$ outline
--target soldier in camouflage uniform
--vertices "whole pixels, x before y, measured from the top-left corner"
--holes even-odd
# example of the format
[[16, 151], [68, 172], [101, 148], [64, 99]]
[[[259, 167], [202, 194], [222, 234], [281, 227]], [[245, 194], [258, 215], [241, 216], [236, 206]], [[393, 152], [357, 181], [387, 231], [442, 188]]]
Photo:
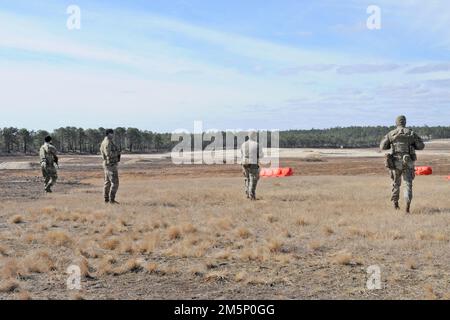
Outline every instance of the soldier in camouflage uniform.
[[44, 183], [44, 188], [45, 192], [50, 193], [52, 192], [51, 188], [54, 186], [58, 178], [57, 171], [55, 165], [58, 165], [57, 149], [51, 144], [52, 139], [49, 135], [45, 138], [45, 142], [43, 146], [41, 146], [39, 153], [41, 164], [42, 174], [45, 180]]
[[115, 199], [119, 186], [118, 164], [121, 159], [121, 152], [118, 148], [113, 141], [114, 135], [114, 131], [109, 128], [106, 132], [106, 136], [101, 145], [100, 151], [103, 158], [104, 176], [105, 183], [104, 186], [104, 195], [105, 203], [118, 204]]
[[248, 199], [252, 200], [256, 200], [256, 189], [260, 174], [260, 170], [259, 161], [263, 157], [263, 153], [257, 141], [257, 136], [256, 132], [251, 132], [249, 135], [249, 139], [242, 145], [241, 150], [241, 162], [243, 170], [243, 174], [245, 178], [245, 192]]
[[406, 203], [406, 213], [410, 213], [410, 207], [413, 196], [413, 181], [415, 177], [415, 162], [417, 159], [416, 150], [423, 150], [425, 147], [423, 139], [410, 129], [406, 127], [406, 116], [399, 116], [396, 121], [397, 128], [386, 135], [380, 145], [380, 150], [387, 150], [392, 149], [390, 154], [386, 155], [386, 167], [389, 168], [393, 182], [392, 199], [395, 209], [400, 210], [399, 202], [401, 182], [402, 176], [405, 183], [404, 195]]

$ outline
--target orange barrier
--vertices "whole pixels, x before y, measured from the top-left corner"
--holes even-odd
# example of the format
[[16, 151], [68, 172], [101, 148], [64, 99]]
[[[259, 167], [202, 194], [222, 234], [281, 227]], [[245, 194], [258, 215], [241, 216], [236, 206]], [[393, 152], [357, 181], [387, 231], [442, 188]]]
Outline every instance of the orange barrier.
[[267, 169], [265, 168], [261, 168], [260, 171], [260, 177], [266, 177], [267, 175]]
[[291, 168], [282, 168], [282, 176], [292, 176], [293, 174], [293, 169]]
[[416, 175], [432, 175], [433, 173], [432, 167], [426, 166], [419, 166], [421, 167], [416, 167], [415, 170]]
[[291, 168], [261, 168], [260, 173], [260, 177], [285, 177], [292, 176], [293, 174], [293, 169]]

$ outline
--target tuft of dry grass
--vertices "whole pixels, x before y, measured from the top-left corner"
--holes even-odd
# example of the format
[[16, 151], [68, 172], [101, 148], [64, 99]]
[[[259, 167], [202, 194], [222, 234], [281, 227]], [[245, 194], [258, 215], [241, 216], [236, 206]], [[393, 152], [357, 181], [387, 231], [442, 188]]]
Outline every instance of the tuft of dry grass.
[[155, 263], [147, 263], [146, 265], [145, 263], [144, 269], [150, 273], [156, 273], [158, 270], [158, 265]]
[[13, 280], [7, 280], [0, 284], [0, 292], [3, 293], [10, 293], [15, 292], [18, 288], [19, 290], [19, 285], [17, 281]]
[[266, 248], [258, 247], [260, 248], [244, 248], [241, 252], [239, 258], [244, 261], [258, 261], [263, 262], [268, 260], [269, 259], [269, 255]]
[[350, 227], [348, 230], [349, 235], [353, 236], [358, 237], [366, 238], [371, 237], [373, 236], [373, 232], [372, 234], [371, 232], [366, 230], [362, 230], [361, 228], [354, 227]]
[[31, 294], [27, 291], [21, 291], [17, 294], [16, 299], [18, 300], [25, 301], [29, 300], [33, 300]]
[[184, 234], [189, 234], [196, 233], [198, 231], [196, 227], [191, 223], [187, 223], [183, 225], [181, 229]]
[[39, 250], [39, 251], [32, 253], [27, 256], [21, 261], [21, 265], [22, 265], [24, 270], [29, 273], [47, 273], [56, 269], [56, 267], [53, 259], [47, 251], [43, 250]]
[[418, 265], [416, 261], [411, 258], [412, 259], [408, 259], [405, 263], [405, 265], [406, 269], [410, 270], [414, 270], [418, 269]]
[[117, 219], [117, 223], [119, 226], [126, 227], [127, 227], [131, 225], [127, 220], [125, 217], [120, 217]]
[[25, 273], [21, 270], [21, 269], [16, 259], [12, 258], [10, 258], [5, 261], [4, 262], [1, 271], [0, 275], [2, 279], [8, 279], [15, 278]]
[[445, 234], [441, 233], [437, 233], [433, 235], [434, 239], [438, 241], [449, 242], [449, 237]]
[[159, 274], [162, 275], [175, 275], [179, 274], [179, 273], [178, 269], [174, 266], [167, 266], [163, 267], [160, 267], [158, 271]]
[[281, 264], [282, 265], [290, 265], [293, 261], [293, 257], [291, 255], [285, 254], [278, 254], [273, 257], [274, 261], [275, 261]]
[[67, 246], [71, 245], [73, 241], [69, 235], [66, 232], [62, 231], [51, 231], [47, 233], [46, 238], [47, 242], [51, 245], [62, 246]]
[[30, 244], [35, 243], [39, 240], [39, 236], [37, 234], [33, 233], [27, 233], [23, 235], [22, 238], [24, 242]]
[[268, 222], [270, 223], [274, 223], [278, 221], [278, 218], [272, 214], [266, 214], [265, 216]]
[[216, 228], [217, 227], [221, 230], [229, 230], [233, 227], [233, 223], [231, 219], [229, 218], [220, 218], [215, 221]]
[[181, 230], [180, 228], [176, 226], [173, 226], [168, 229], [167, 234], [169, 239], [172, 240], [180, 239], [181, 237]]
[[249, 276], [247, 272], [243, 271], [241, 271], [236, 274], [234, 278], [235, 282], [244, 282], [248, 280], [249, 278]]
[[352, 264], [353, 254], [345, 250], [344, 250], [335, 254], [332, 259], [333, 263], [341, 265], [350, 265]]
[[307, 220], [303, 217], [299, 217], [295, 222], [295, 224], [298, 226], [302, 226], [300, 227], [306, 226], [310, 224], [308, 220]]
[[188, 235], [184, 240], [185, 245], [191, 246], [195, 246], [201, 243], [201, 238], [200, 236], [191, 234], [192, 235]]
[[330, 227], [329, 226], [325, 226], [323, 229], [324, 234], [328, 236], [332, 235], [333, 233], [334, 235], [334, 230]]
[[242, 239], [248, 239], [251, 235], [251, 233], [249, 229], [245, 227], [239, 227], [236, 232], [238, 237]]
[[91, 242], [87, 243], [85, 243], [79, 244], [78, 253], [82, 256], [86, 258], [90, 258], [95, 259], [99, 257], [99, 255], [97, 251], [96, 252], [96, 247], [95, 243]]
[[154, 229], [159, 229], [161, 226], [161, 222], [157, 221], [153, 221], [151, 224], [151, 227]]
[[425, 299], [428, 300], [438, 300], [439, 298], [439, 296], [435, 291], [432, 285], [430, 284], [426, 284], [424, 288], [425, 292]]
[[102, 242], [101, 244], [101, 248], [112, 251], [116, 250], [119, 246], [120, 245], [120, 241], [116, 237], [112, 237], [112, 238], [107, 239]]
[[6, 246], [2, 245], [0, 245], [0, 255], [3, 256], [8, 256], [9, 250]]
[[78, 265], [80, 268], [82, 278], [83, 277], [87, 278], [91, 278], [92, 277], [90, 273], [91, 267], [90, 268], [89, 261], [83, 256], [79, 258], [79, 262]]
[[138, 245], [138, 251], [142, 254], [149, 254], [154, 252], [155, 250], [159, 245], [161, 241], [161, 238], [159, 233], [154, 233], [156, 234], [151, 234], [144, 237], [144, 238]]
[[143, 269], [141, 262], [136, 259], [137, 258], [132, 258], [127, 260], [124, 264], [114, 270], [114, 275], [120, 275], [128, 273], [134, 273], [142, 271]]
[[103, 257], [97, 266], [96, 271], [97, 269], [97, 274], [101, 276], [106, 275], [113, 274], [114, 264], [116, 263], [117, 259], [114, 257], [110, 255], [107, 255]]
[[323, 247], [324, 247], [322, 242], [317, 240], [314, 240], [308, 243], [308, 248], [313, 251], [318, 251], [323, 249]]
[[122, 237], [120, 241], [119, 239], [120, 244], [119, 247], [119, 252], [123, 254], [134, 254], [136, 248], [134, 244], [133, 238], [129, 235]]
[[107, 237], [115, 235], [118, 231], [118, 229], [115, 225], [111, 224], [108, 224], [105, 228], [103, 234], [104, 237]]
[[281, 250], [284, 244], [282, 240], [276, 238], [272, 238], [267, 241], [267, 248], [268, 248], [270, 252], [274, 253], [279, 252], [281, 252]]
[[78, 292], [77, 292], [75, 293], [71, 296], [72, 301], [73, 300], [81, 301], [85, 300], [85, 299], [82, 293]]
[[205, 267], [201, 265], [195, 265], [191, 267], [190, 267], [188, 271], [188, 273], [194, 276], [201, 277], [203, 277], [207, 271]]
[[231, 258], [231, 251], [228, 249], [220, 251], [215, 255], [216, 260], [217, 259], [222, 260], [227, 260]]
[[418, 240], [429, 240], [433, 237], [431, 235], [421, 230], [420, 230], [415, 233], [415, 238]]
[[204, 280], [207, 282], [211, 282], [224, 281], [228, 279], [228, 272], [223, 270], [221, 271], [211, 271], [205, 274], [204, 276]]
[[40, 210], [41, 213], [45, 215], [51, 215], [56, 213], [57, 211], [57, 209], [56, 208], [52, 206], [47, 206], [49, 207], [45, 207]]
[[391, 232], [391, 236], [392, 240], [401, 240], [405, 238], [405, 237], [399, 230], [395, 230]]
[[9, 221], [12, 224], [19, 224], [24, 223], [24, 218], [20, 215], [15, 215], [11, 217]]

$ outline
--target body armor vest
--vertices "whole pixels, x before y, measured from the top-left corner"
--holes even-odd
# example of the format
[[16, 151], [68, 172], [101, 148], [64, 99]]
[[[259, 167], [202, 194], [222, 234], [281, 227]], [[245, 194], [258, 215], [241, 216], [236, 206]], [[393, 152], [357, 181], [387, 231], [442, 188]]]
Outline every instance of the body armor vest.
[[393, 151], [394, 155], [396, 153], [410, 154], [411, 152], [411, 146], [412, 146], [414, 142], [413, 138], [412, 131], [405, 129], [402, 128], [392, 136], [392, 141]]

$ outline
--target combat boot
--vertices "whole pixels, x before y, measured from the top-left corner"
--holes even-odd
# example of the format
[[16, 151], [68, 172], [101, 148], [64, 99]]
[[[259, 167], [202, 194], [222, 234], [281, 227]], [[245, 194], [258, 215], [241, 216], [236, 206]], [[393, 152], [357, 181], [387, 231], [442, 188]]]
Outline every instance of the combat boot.
[[113, 205], [120, 205], [120, 203], [114, 200], [111, 200], [109, 203]]
[[412, 204], [408, 203], [406, 205], [405, 211], [408, 215], [410, 212], [410, 205]]
[[398, 201], [394, 201], [394, 206], [395, 210], [400, 210], [399, 202]]

